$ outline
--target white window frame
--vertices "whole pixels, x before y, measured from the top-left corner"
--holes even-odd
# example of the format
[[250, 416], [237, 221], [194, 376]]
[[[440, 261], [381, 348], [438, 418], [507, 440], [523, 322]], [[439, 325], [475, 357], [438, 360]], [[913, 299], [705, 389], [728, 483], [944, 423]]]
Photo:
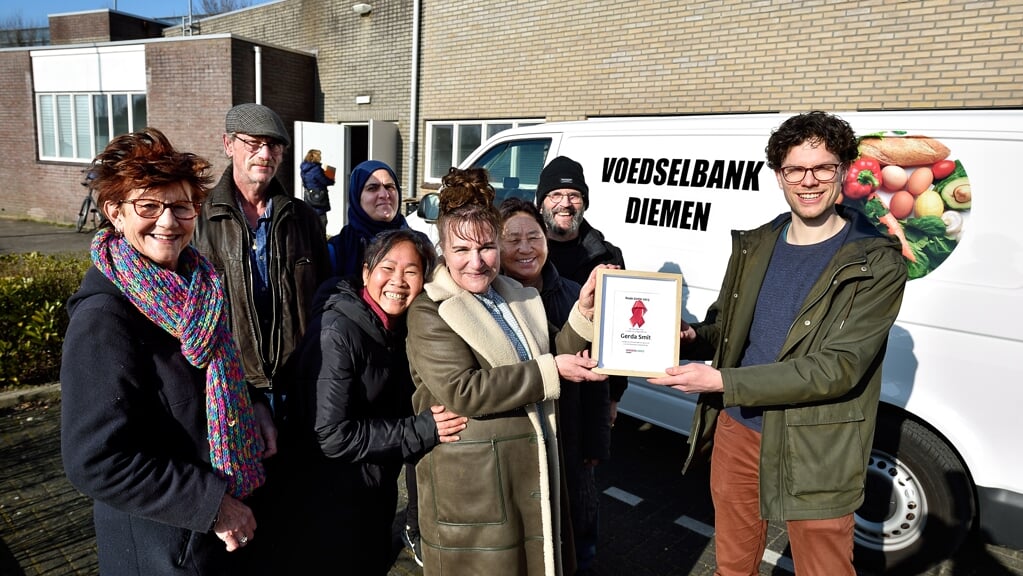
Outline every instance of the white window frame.
[[[104, 145], [111, 139], [122, 134], [114, 130], [114, 115], [110, 113], [112, 109], [111, 100], [113, 96], [123, 96], [127, 97], [128, 132], [140, 130], [146, 126], [136, 126], [133, 101], [136, 96], [147, 97], [146, 105], [148, 109], [148, 99], [145, 92], [127, 91], [125, 92], [46, 92], [36, 93], [37, 147], [40, 160], [64, 162], [89, 163], [101, 151], [96, 149], [95, 121], [96, 113], [94, 105], [94, 96], [104, 96], [108, 103], [107, 110], [108, 138]], [[71, 104], [70, 108], [71, 116], [70, 124], [71, 134], [66, 135], [72, 146], [71, 156], [61, 155], [61, 125], [58, 115], [58, 99], [63, 96], [69, 97]], [[75, 98], [87, 97], [89, 115], [87, 139], [89, 150], [80, 150], [80, 142], [78, 110], [74, 104]], [[43, 106], [44, 97], [50, 97], [52, 128], [52, 141], [48, 143], [56, 154], [44, 154]]]
[[452, 127], [452, 144], [450, 152], [450, 164], [442, 169], [446, 172], [448, 166], [458, 166], [472, 151], [467, 151], [464, 157], [459, 157], [460, 141], [460, 128], [468, 126], [480, 126], [481, 138], [481, 145], [498, 133], [488, 135], [488, 127], [495, 125], [510, 125], [509, 129], [544, 123], [545, 119], [519, 119], [461, 120], [439, 120], [426, 122], [427, 139], [426, 140], [424, 181], [431, 183], [440, 183], [442, 178], [433, 176], [434, 170], [433, 162], [434, 152], [434, 131], [437, 126]]

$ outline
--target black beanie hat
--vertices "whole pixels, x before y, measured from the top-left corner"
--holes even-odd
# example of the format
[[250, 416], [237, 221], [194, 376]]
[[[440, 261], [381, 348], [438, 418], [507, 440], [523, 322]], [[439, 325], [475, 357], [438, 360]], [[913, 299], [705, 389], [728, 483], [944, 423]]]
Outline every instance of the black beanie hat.
[[551, 191], [559, 189], [574, 189], [581, 193], [585, 208], [589, 208], [588, 187], [585, 181], [581, 164], [565, 156], [559, 156], [546, 165], [540, 174], [537, 188], [536, 199], [537, 207], [541, 210], [544, 199]]

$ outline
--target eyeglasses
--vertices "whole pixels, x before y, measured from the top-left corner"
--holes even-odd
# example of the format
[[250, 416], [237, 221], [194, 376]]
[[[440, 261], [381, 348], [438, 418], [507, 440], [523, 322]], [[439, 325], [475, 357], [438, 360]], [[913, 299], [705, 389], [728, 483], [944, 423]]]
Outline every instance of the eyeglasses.
[[840, 164], [831, 163], [829, 164], [822, 164], [809, 168], [798, 166], [787, 166], [780, 169], [783, 179], [790, 184], [796, 184], [802, 182], [805, 177], [806, 172], [810, 171], [818, 182], [826, 183], [831, 181], [836, 177]]
[[256, 154], [265, 146], [274, 156], [282, 153], [285, 147], [284, 143], [267, 140], [255, 140], [246, 138], [236, 134], [235, 133], [234, 138], [242, 143], [247, 152], [251, 154]]
[[156, 219], [162, 216], [166, 209], [170, 209], [173, 216], [179, 220], [193, 220], [198, 214], [200, 205], [198, 203], [186, 202], [179, 202], [169, 203], [147, 198], [140, 198], [138, 199], [121, 201], [120, 204], [132, 204], [137, 215], [146, 219]]
[[546, 197], [550, 199], [554, 204], [558, 204], [562, 202], [562, 200], [566, 199], [573, 204], [578, 204], [582, 202], [583, 198], [581, 193], [575, 192], [568, 193], [556, 192], [551, 192]]

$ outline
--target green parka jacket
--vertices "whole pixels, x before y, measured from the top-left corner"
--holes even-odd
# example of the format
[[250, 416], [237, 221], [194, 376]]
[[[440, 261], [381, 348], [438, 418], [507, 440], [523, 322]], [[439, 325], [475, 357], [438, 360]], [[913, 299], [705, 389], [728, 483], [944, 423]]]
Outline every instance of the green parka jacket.
[[716, 419], [723, 405], [764, 408], [760, 461], [760, 515], [767, 520], [795, 520], [835, 518], [855, 511], [863, 502], [866, 471], [875, 426], [881, 385], [881, 368], [889, 332], [900, 308], [908, 271], [897, 240], [882, 234], [859, 211], [838, 206], [839, 214], [852, 225], [847, 240], [812, 287], [788, 333], [776, 363], [738, 368], [747, 341], [760, 288], [777, 239], [791, 219], [789, 212], [752, 231], [733, 231], [733, 250], [717, 301], [711, 306], [703, 323], [693, 325], [698, 339], [683, 351], [684, 358], [713, 360], [713, 365], [721, 371], [724, 392], [701, 394], [691, 429], [690, 451], [684, 468], [688, 469], [697, 453], [710, 454]]

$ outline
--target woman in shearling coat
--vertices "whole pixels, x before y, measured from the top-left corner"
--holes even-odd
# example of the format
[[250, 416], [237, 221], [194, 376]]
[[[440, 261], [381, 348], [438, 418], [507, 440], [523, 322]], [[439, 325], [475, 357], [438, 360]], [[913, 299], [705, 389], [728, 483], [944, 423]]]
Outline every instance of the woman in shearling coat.
[[563, 562], [573, 566], [573, 550], [561, 547], [561, 486], [555, 401], [560, 395], [559, 377], [575, 381], [601, 381], [607, 378], [589, 371], [596, 363], [587, 357], [573, 354], [588, 347], [592, 331], [594, 280], [587, 283], [563, 330], [557, 333], [557, 357], [550, 352], [551, 332], [538, 291], [498, 275], [500, 263], [498, 241], [500, 223], [485, 170], [453, 170], [445, 177], [441, 195], [440, 243], [444, 260], [408, 311], [408, 354], [416, 391], [412, 400], [417, 411], [439, 404], [470, 419], [458, 442], [437, 446], [417, 466], [420, 529], [425, 573], [433, 575], [456, 574], [563, 574]]

